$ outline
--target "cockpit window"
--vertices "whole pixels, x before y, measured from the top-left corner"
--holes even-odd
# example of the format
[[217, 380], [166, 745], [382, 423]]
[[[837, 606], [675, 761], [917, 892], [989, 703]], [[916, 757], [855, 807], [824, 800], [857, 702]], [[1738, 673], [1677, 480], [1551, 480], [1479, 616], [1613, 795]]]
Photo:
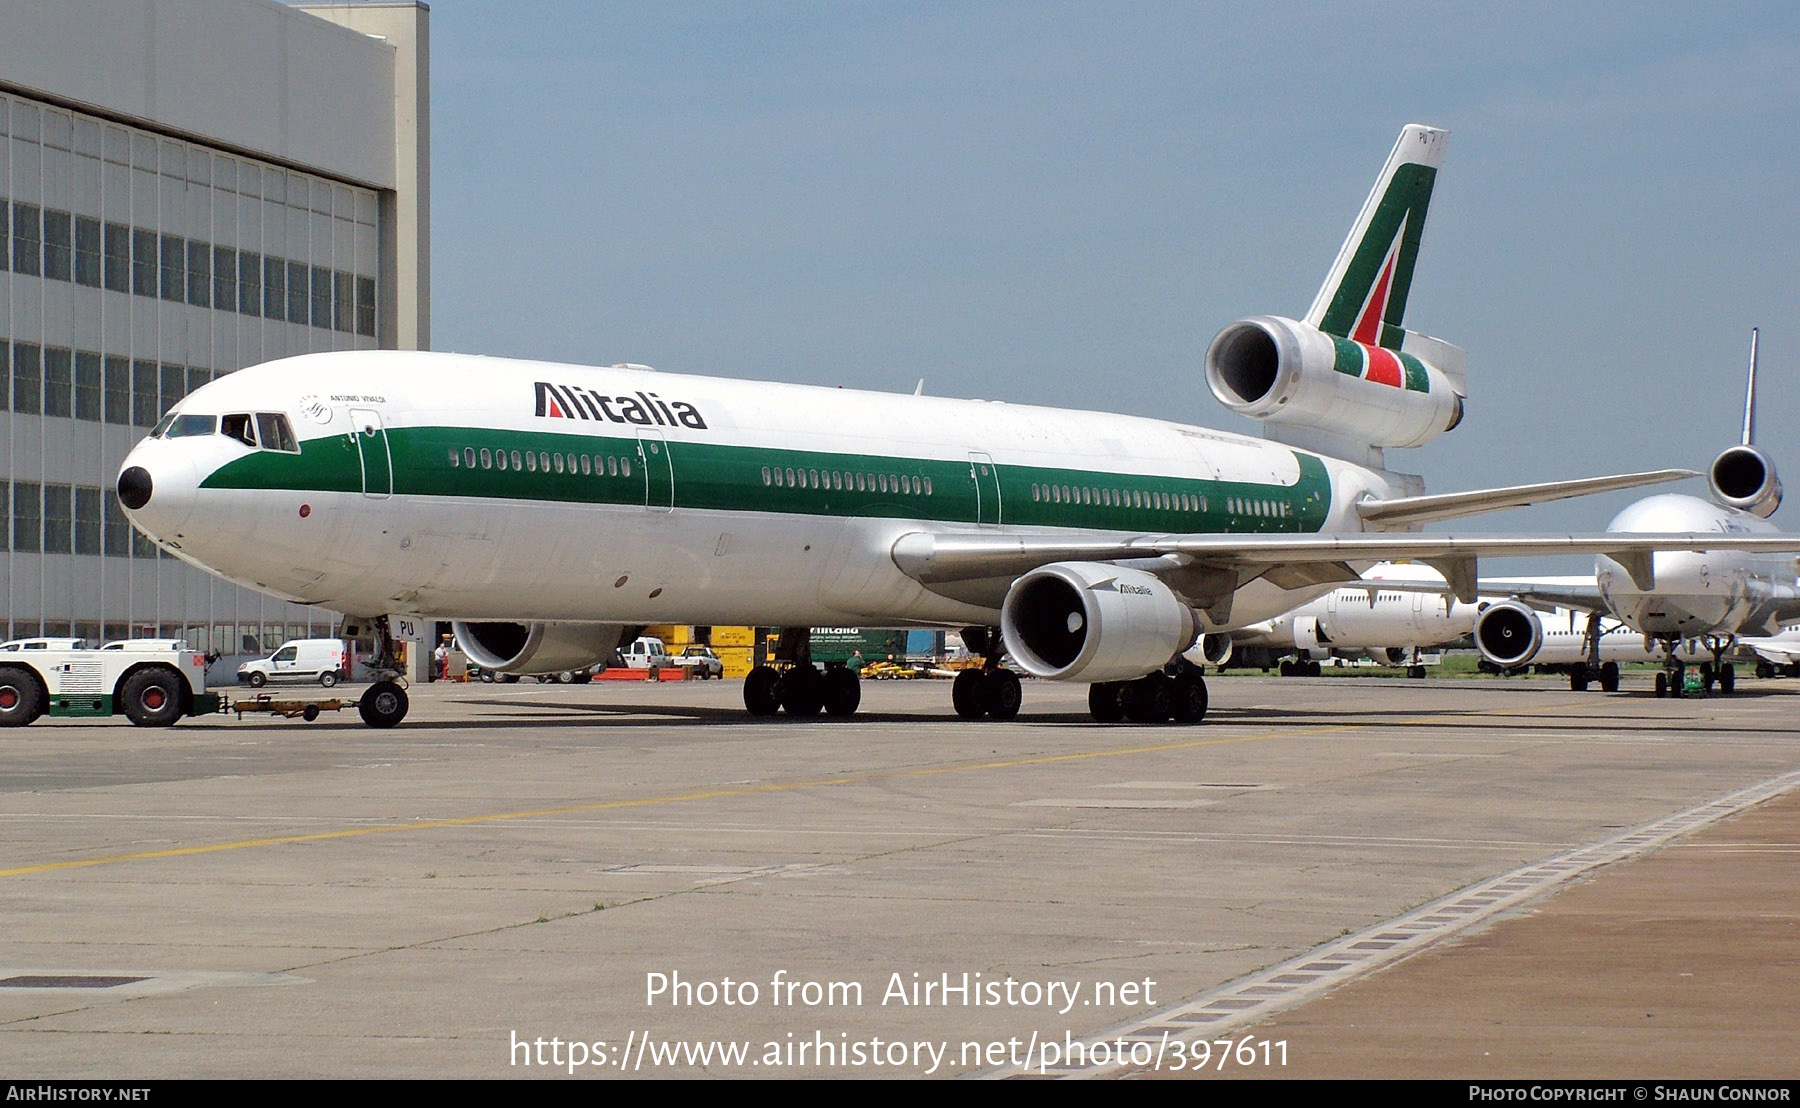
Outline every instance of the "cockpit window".
[[164, 431], [165, 438], [177, 438], [210, 435], [216, 432], [218, 425], [218, 417], [214, 415], [185, 414], [174, 417], [172, 421], [168, 421]]
[[151, 430], [149, 437], [154, 438], [162, 437], [176, 417], [176, 412], [171, 410], [163, 416], [161, 420]]
[[258, 413], [256, 419], [262, 443], [265, 449], [294, 453], [299, 453], [299, 448], [286, 415], [277, 413]]
[[251, 415], [241, 413], [234, 413], [223, 416], [221, 428], [223, 434], [253, 448], [258, 446]]

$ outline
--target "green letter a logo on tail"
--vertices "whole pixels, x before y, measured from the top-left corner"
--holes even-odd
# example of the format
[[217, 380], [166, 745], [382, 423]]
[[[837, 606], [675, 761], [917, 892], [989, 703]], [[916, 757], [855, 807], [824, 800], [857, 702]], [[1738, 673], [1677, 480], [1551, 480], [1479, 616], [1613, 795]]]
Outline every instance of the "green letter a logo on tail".
[[1405, 127], [1305, 320], [1330, 335], [1397, 350], [1404, 339], [1402, 321], [1434, 181], [1447, 143], [1448, 131], [1413, 124]]

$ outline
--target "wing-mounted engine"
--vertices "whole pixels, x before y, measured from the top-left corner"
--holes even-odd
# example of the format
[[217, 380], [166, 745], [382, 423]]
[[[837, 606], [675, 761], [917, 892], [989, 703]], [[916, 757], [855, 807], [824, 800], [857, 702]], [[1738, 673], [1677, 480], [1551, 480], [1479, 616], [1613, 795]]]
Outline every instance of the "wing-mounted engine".
[[1476, 646], [1484, 658], [1498, 666], [1509, 669], [1529, 663], [1541, 649], [1545, 641], [1542, 623], [1535, 611], [1518, 601], [1504, 601], [1489, 605], [1476, 619], [1473, 635]]
[[1393, 646], [1365, 648], [1365, 655], [1372, 661], [1379, 665], [1395, 667], [1404, 665], [1408, 660], [1410, 651], [1405, 647]]
[[1009, 589], [1002, 608], [1001, 629], [1007, 651], [1022, 670], [1041, 678], [1095, 682], [1133, 679], [1158, 670], [1193, 643], [1198, 627], [1193, 611], [1157, 577], [1144, 571], [1101, 563], [1063, 562], [1043, 566], [1019, 577]]
[[1276, 316], [1254, 316], [1228, 325], [1212, 340], [1205, 357], [1206, 378], [1215, 397], [1231, 411], [1271, 424], [1303, 427], [1377, 447], [1420, 446], [1456, 426], [1464, 415], [1460, 349], [1409, 331], [1399, 351], [1335, 336], [1303, 322]]
[[1712, 496], [1720, 504], [1766, 518], [1778, 508], [1782, 500], [1783, 488], [1772, 460], [1754, 445], [1740, 445], [1728, 448], [1715, 458], [1708, 475]]
[[579, 669], [605, 660], [623, 641], [631, 629], [620, 625], [552, 622], [517, 623], [507, 622], [459, 622], [452, 623], [456, 640], [470, 660], [483, 669], [507, 673], [542, 673]]
[[1190, 659], [1197, 657], [1201, 664], [1210, 665], [1221, 670], [1230, 663], [1234, 653], [1234, 643], [1230, 633], [1209, 633], [1201, 636], [1197, 644], [1197, 651], [1188, 651]]

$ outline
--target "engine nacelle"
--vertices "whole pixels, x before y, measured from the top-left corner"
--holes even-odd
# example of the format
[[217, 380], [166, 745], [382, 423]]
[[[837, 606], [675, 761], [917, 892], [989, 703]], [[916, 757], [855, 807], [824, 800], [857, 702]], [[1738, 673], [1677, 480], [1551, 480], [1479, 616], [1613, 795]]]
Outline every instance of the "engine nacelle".
[[506, 622], [457, 622], [452, 624], [457, 643], [472, 662], [486, 670], [510, 673], [544, 673], [580, 669], [604, 660], [620, 645], [627, 628], [621, 625], [551, 622], [518, 623]]
[[[1412, 354], [1329, 335], [1303, 322], [1275, 316], [1255, 316], [1227, 325], [1211, 342], [1204, 357], [1207, 380], [1214, 395], [1226, 407], [1250, 418], [1311, 428], [1379, 447], [1406, 447], [1424, 444], [1457, 425], [1463, 415], [1463, 401], [1450, 374]], [[1448, 354], [1454, 347], [1418, 335], [1418, 345]]]
[[1476, 646], [1485, 659], [1503, 668], [1512, 668], [1529, 663], [1539, 652], [1545, 641], [1542, 623], [1534, 609], [1516, 601], [1504, 601], [1489, 605], [1476, 619], [1473, 635]]
[[1234, 645], [1231, 635], [1227, 633], [1213, 633], [1201, 636], [1196, 646], [1197, 651], [1190, 652], [1190, 657], [1196, 652], [1202, 663], [1221, 669], [1230, 663], [1234, 650]]
[[1160, 579], [1146, 572], [1099, 563], [1065, 562], [1043, 566], [1015, 579], [1002, 606], [1001, 630], [1006, 648], [1020, 668], [1040, 678], [1094, 682], [1134, 679], [1158, 670], [1194, 642], [1198, 628], [1193, 612]]
[[1720, 504], [1766, 518], [1778, 508], [1782, 500], [1783, 489], [1772, 460], [1754, 446], [1742, 445], [1728, 448], [1715, 459], [1709, 472], [1709, 483], [1713, 497]]
[[1385, 647], [1370, 647], [1365, 649], [1366, 656], [1371, 660], [1380, 665], [1394, 667], [1405, 665], [1411, 652], [1406, 647], [1392, 646]]

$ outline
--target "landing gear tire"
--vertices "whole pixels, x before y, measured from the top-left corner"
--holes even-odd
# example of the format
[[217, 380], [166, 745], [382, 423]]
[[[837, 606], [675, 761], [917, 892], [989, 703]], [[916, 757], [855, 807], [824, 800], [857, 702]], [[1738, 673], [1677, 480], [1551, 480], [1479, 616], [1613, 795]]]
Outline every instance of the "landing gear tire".
[[980, 696], [987, 718], [998, 721], [1006, 721], [1016, 718], [1022, 703], [1021, 683], [1016, 673], [1005, 668], [984, 672]]
[[823, 706], [826, 713], [833, 718], [846, 718], [854, 715], [860, 704], [860, 682], [856, 671], [843, 667], [834, 667], [825, 672], [823, 682]]
[[952, 685], [952, 701], [956, 714], [963, 719], [980, 719], [985, 713], [985, 708], [982, 702], [981, 691], [983, 682], [981, 670], [964, 670], [957, 675]]
[[1294, 675], [1294, 665], [1291, 661], [1284, 659], [1279, 663], [1279, 675], [1282, 677], [1289, 677]]
[[1141, 723], [1154, 723], [1166, 721], [1173, 716], [1173, 682], [1163, 673], [1153, 673], [1128, 684], [1124, 700], [1126, 715], [1131, 721]]
[[159, 665], [135, 672], [125, 680], [121, 691], [124, 699], [123, 710], [129, 720], [135, 725], [143, 727], [169, 726], [178, 721], [182, 714], [183, 679], [173, 670]]
[[811, 718], [818, 715], [823, 708], [824, 698], [823, 680], [819, 671], [809, 664], [800, 664], [789, 670], [783, 675], [779, 687], [779, 694], [782, 708], [789, 715], [796, 718]]
[[[1125, 712], [1122, 695], [1124, 686], [1116, 682], [1103, 682], [1090, 685], [1089, 698], [1089, 706], [1090, 714], [1095, 721], [1101, 723], [1116, 723], [1124, 718]], [[1281, 663], [1285, 671], [1287, 663]]]
[[1426, 667], [1421, 664], [1416, 664], [1408, 667], [1407, 676], [1412, 679], [1424, 679], [1427, 675]]
[[43, 713], [45, 695], [35, 675], [22, 666], [0, 667], [0, 727], [26, 726]]
[[1185, 673], [1174, 679], [1172, 694], [1172, 714], [1176, 722], [1184, 724], [1196, 724], [1203, 721], [1209, 706], [1209, 695], [1203, 678], [1197, 673]]
[[1758, 661], [1755, 666], [1754, 675], [1760, 679], [1772, 679], [1776, 674], [1775, 667], [1771, 664], [1765, 661]]
[[1586, 666], [1579, 664], [1570, 671], [1570, 686], [1572, 692], [1584, 692], [1588, 689], [1589, 680]]
[[364, 723], [373, 728], [391, 728], [403, 720], [409, 708], [409, 699], [404, 689], [394, 681], [379, 681], [365, 690], [358, 702], [358, 711]]
[[332, 671], [324, 671], [319, 677], [319, 682], [322, 687], [329, 688], [333, 687], [337, 684], [339, 679], [337, 674]]
[[752, 716], [767, 717], [776, 714], [781, 706], [778, 690], [781, 673], [768, 665], [754, 667], [746, 677], [743, 693], [746, 708]]
[[1654, 685], [1654, 695], [1658, 698], [1663, 698], [1668, 694], [1669, 684], [1669, 674], [1665, 671], [1660, 671], [1655, 674]]
[[1720, 692], [1724, 695], [1731, 695], [1735, 689], [1735, 670], [1733, 664], [1727, 663], [1721, 666], [1717, 672], [1717, 676]]
[[1308, 677], [1317, 678], [1322, 675], [1322, 666], [1321, 662], [1315, 659], [1310, 659], [1304, 663], [1304, 671], [1303, 675]]
[[1609, 693], [1618, 693], [1620, 685], [1620, 670], [1617, 662], [1608, 662], [1602, 663], [1599, 679], [1602, 691]]

